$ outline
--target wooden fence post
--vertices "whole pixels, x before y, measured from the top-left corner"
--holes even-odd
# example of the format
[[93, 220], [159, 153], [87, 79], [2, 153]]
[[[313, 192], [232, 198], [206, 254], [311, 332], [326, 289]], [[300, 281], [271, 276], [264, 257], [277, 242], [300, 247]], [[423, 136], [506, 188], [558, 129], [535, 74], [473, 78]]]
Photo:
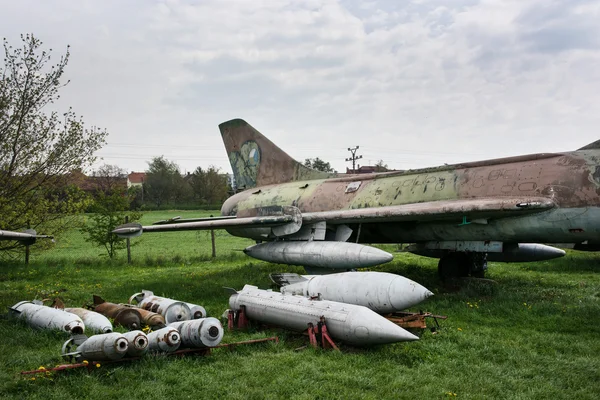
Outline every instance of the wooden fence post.
[[[130, 242], [130, 238], [127, 238], [126, 240], [127, 256], [128, 264], [131, 264], [132, 260], [131, 259], [131, 251]], [[127, 216], [125, 216], [125, 223], [128, 223], [129, 221], [129, 217]]]
[[[25, 247], [25, 264], [28, 265], [29, 265], [30, 255], [30, 246], [28, 243]], [[31, 222], [27, 221], [27, 229], [30, 229], [31, 227], [30, 223]]]
[[[215, 236], [214, 231], [215, 230], [211, 229], [211, 233], [212, 251], [212, 258], [215, 258], [216, 256], [216, 251]], [[214, 215], [210, 215], [211, 219], [213, 216]]]

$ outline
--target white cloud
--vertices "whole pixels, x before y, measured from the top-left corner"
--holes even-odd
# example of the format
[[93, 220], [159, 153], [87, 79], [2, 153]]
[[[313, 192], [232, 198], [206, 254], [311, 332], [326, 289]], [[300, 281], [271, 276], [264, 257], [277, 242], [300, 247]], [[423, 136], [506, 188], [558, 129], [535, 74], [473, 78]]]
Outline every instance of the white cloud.
[[46, 2], [5, 2], [0, 22], [13, 41], [21, 31], [33, 31], [55, 50], [72, 43], [72, 59], [66, 74], [73, 81], [64, 92], [64, 103], [71, 105], [91, 123], [107, 126], [112, 134], [104, 154], [131, 154], [104, 160], [140, 171], [151, 156], [163, 154], [188, 170], [213, 164], [229, 169], [216, 124], [231, 118], [243, 117], [298, 159], [319, 156], [343, 170], [347, 147], [360, 145], [365, 161], [382, 159], [392, 167], [403, 168], [532, 152], [570, 150], [595, 140], [600, 117], [598, 96], [600, 92], [598, 3], [589, 1], [506, 0], [422, 1], [226, 1], [88, 1], [75, 3], [55, 0]]

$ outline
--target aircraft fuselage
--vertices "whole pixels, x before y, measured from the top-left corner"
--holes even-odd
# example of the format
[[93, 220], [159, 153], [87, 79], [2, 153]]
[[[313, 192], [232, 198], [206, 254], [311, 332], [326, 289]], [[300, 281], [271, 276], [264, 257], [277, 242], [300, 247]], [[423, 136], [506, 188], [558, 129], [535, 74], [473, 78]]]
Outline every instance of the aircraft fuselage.
[[600, 241], [600, 150], [581, 150], [567, 153], [537, 154], [406, 171], [346, 176], [335, 178], [288, 182], [253, 188], [234, 195], [225, 202], [221, 211], [223, 215], [233, 215], [252, 208], [279, 205], [295, 206], [303, 213], [380, 207], [448, 200], [501, 198], [548, 198], [556, 204], [554, 208], [534, 214], [496, 219], [492, 218], [482, 223], [463, 224], [454, 217], [447, 220], [408, 222], [388, 222], [366, 223], [361, 228], [360, 243], [401, 243], [444, 240], [495, 240], [509, 242], [579, 243], [585, 241]]

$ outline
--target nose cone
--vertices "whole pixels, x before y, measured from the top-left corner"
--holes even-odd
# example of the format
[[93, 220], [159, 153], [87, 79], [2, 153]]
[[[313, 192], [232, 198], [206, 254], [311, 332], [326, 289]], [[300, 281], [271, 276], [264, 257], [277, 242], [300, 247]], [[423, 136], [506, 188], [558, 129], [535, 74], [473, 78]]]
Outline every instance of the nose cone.
[[354, 322], [352, 343], [365, 346], [370, 345], [388, 344], [398, 342], [419, 340], [420, 339], [416, 336], [371, 310], [365, 307], [359, 306], [353, 317]]
[[357, 340], [355, 344], [364, 345], [369, 345], [388, 344], [407, 341], [414, 341], [419, 339], [418, 337], [395, 324], [380, 316], [381, 320], [376, 323], [372, 323], [368, 325], [360, 325], [354, 329], [354, 333]]
[[359, 255], [360, 265], [365, 267], [378, 265], [383, 264], [389, 262], [393, 260], [393, 255], [387, 252], [377, 248], [369, 246], [361, 246], [360, 254]]
[[390, 282], [389, 291], [389, 297], [390, 301], [395, 311], [403, 310], [416, 305], [433, 295], [433, 293], [423, 286], [407, 278], [398, 275]]

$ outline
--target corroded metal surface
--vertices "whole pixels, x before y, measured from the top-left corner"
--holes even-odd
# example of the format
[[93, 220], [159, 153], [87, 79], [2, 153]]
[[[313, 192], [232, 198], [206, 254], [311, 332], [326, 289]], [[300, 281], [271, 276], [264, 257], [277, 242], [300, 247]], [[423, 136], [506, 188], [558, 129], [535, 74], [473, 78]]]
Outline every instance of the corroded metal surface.
[[263, 207], [246, 209], [239, 218], [217, 218], [195, 222], [161, 223], [157, 225], [143, 226], [137, 223], [130, 223], [119, 226], [112, 232], [123, 238], [130, 238], [138, 236], [145, 232], [160, 232], [190, 230], [201, 230], [229, 228], [233, 229], [244, 230], [244, 227], [250, 227], [251, 230], [264, 230], [266, 236], [273, 235], [287, 235], [292, 234], [298, 231], [302, 225], [302, 219], [300, 211], [296, 207], [290, 206], [272, 206], [268, 207]]
[[132, 295], [129, 300], [129, 304], [137, 303], [137, 306], [151, 311], [160, 313], [165, 316], [166, 324], [183, 320], [205, 318], [207, 315], [205, 308], [199, 305], [191, 303], [167, 298], [154, 295], [153, 291], [142, 290], [143, 292]]
[[74, 358], [78, 361], [89, 360], [97, 361], [112, 360], [117, 360], [123, 358], [127, 352], [128, 348], [128, 343], [126, 339], [121, 333], [108, 333], [95, 335], [88, 338], [76, 347], [75, 351], [70, 348], [74, 343], [75, 339], [70, 339], [63, 344], [62, 353], [63, 358], [67, 359]]
[[137, 293], [131, 296], [128, 303], [135, 305], [140, 308], [160, 314], [163, 316], [167, 324], [174, 322], [192, 319], [192, 314], [189, 306], [183, 302], [154, 295], [151, 291], [144, 290], [140, 293]]
[[296, 162], [288, 155], [267, 139], [258, 131], [241, 119], [236, 119], [218, 125], [236, 178], [237, 187], [249, 188], [294, 180], [314, 179], [332, 176], [335, 175], [312, 170]]
[[146, 335], [143, 331], [138, 330], [134, 330], [123, 334], [128, 343], [127, 356], [132, 357], [138, 357], [144, 355], [148, 350], [149, 343], [148, 339]]
[[99, 313], [113, 319], [116, 325], [126, 326], [129, 329], [138, 329], [142, 328], [142, 317], [139, 311], [136, 309], [118, 304], [107, 302], [99, 296], [93, 296], [94, 302], [94, 310]]
[[166, 327], [161, 329], [151, 332], [147, 335], [149, 343], [149, 351], [156, 352], [163, 352], [170, 353], [176, 351], [180, 347], [181, 343], [181, 336], [178, 331], [174, 328], [170, 327]]
[[[362, 224], [362, 232], [357, 241], [371, 243], [408, 242], [438, 240], [482, 240], [560, 242], [600, 241], [600, 226], [597, 222], [600, 215], [600, 149], [592, 144], [574, 152], [535, 154], [405, 171], [329, 178], [304, 178], [294, 174], [298, 165], [290, 166], [291, 161], [279, 162], [277, 154], [284, 158], [288, 156], [261, 135], [259, 141], [254, 141], [260, 155], [260, 167], [253, 172], [258, 187], [238, 193], [227, 200], [222, 209], [222, 215], [238, 215], [249, 209], [259, 207], [292, 205], [301, 210], [304, 224], [317, 220], [326, 220], [329, 227], [345, 222], [355, 231], [349, 242], [357, 239], [357, 224]], [[256, 131], [243, 121], [235, 120], [220, 125], [228, 153], [255, 137]], [[234, 174], [243, 176], [248, 174], [247, 168], [233, 167]], [[483, 224], [471, 224], [470, 219], [484, 219]], [[265, 154], [269, 154], [270, 162], [263, 164]], [[531, 207], [519, 207], [519, 203], [530, 203]], [[241, 234], [234, 229], [230, 229], [231, 234]], [[272, 178], [276, 172], [278, 179]]]
[[[307, 241], [367, 243], [411, 243], [424, 244], [447, 241], [464, 242], [467, 249], [472, 247], [468, 241], [492, 241], [515, 245], [519, 243], [586, 243], [586, 249], [600, 248], [600, 145], [596, 142], [572, 152], [534, 154], [411, 170], [369, 174], [337, 176], [307, 169], [284, 152], [243, 120], [236, 119], [219, 125], [238, 185], [249, 189], [231, 196], [223, 205], [221, 211], [222, 216], [236, 218], [178, 222], [174, 220], [165, 225], [144, 227], [123, 226], [114, 231], [127, 236], [153, 231], [224, 228], [231, 234], [260, 241], [277, 242]], [[462, 250], [442, 250], [441, 255]], [[504, 256], [504, 260], [515, 259], [515, 254]], [[306, 264], [306, 257], [297, 263]]]
[[126, 309], [134, 309], [140, 314], [142, 319], [141, 321], [142, 323], [151, 327], [165, 327], [166, 323], [165, 318], [161, 314], [140, 308], [127, 304], [118, 304]]
[[110, 333], [113, 329], [112, 325], [109, 320], [105, 316], [101, 314], [87, 309], [81, 308], [65, 308], [64, 310], [68, 312], [72, 313], [80, 317], [88, 330], [89, 331], [101, 333]]
[[168, 325], [171, 327], [177, 329], [181, 336], [181, 347], [214, 347], [220, 343], [224, 334], [223, 328], [219, 320], [210, 316], [209, 318], [193, 319], [195, 320], [175, 322]]
[[83, 334], [85, 326], [80, 317], [72, 313], [62, 310], [27, 301], [22, 301], [9, 308], [9, 314], [25, 320], [32, 328], [39, 329], [59, 330], [74, 334]]

